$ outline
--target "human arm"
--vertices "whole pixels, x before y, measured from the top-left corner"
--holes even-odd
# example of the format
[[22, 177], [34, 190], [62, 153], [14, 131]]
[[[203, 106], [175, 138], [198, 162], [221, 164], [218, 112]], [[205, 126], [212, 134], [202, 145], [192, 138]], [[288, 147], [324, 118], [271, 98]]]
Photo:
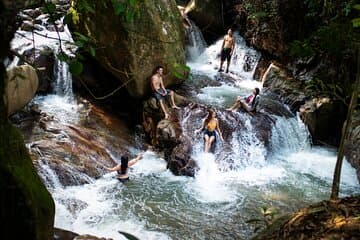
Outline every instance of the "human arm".
[[115, 167], [111, 168], [105, 167], [107, 170], [112, 172], [113, 171], [119, 171], [121, 168], [121, 164], [116, 165]]
[[141, 152], [137, 155], [139, 156], [137, 156], [128, 162], [128, 166], [130, 167], [136, 163], [140, 160], [141, 160], [141, 159], [143, 156], [144, 152]]
[[195, 134], [197, 134], [201, 132], [205, 127], [205, 121], [203, 121], [201, 128], [200, 128], [196, 130], [195, 129]]
[[167, 92], [164, 85], [163, 80], [164, 79], [160, 78], [160, 88], [164, 89], [163, 90], [162, 94], [161, 92], [160, 94], [164, 96], [168, 95], [167, 94]]

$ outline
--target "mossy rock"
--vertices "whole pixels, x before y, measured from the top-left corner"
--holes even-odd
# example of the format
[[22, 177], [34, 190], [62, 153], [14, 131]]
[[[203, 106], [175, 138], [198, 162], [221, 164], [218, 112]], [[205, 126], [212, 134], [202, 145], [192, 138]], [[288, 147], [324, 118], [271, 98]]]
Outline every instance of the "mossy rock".
[[0, 226], [1, 234], [3, 239], [52, 239], [53, 235], [53, 228], [55, 208], [53, 200], [50, 194], [42, 183], [36, 172], [20, 134], [11, 124], [6, 122], [0, 126], [0, 189], [1, 193], [0, 204], [1, 209], [0, 220], [1, 224]]

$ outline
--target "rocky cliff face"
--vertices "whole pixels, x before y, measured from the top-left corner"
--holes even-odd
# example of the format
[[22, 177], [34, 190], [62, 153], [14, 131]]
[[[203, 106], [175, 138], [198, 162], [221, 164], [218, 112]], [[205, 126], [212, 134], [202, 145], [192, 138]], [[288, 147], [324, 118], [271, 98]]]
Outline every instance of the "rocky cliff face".
[[118, 85], [125, 83], [126, 90], [134, 97], [143, 97], [150, 92], [150, 88], [149, 79], [155, 66], [162, 65], [165, 67], [166, 79], [165, 84], [169, 85], [177, 84], [182, 82], [171, 73], [177, 70], [177, 66], [185, 64], [184, 41], [184, 31], [180, 14], [175, 2], [172, 0], [161, 1], [151, 0], [139, 4], [139, 14], [135, 15], [132, 20], [124, 20], [124, 16], [120, 15], [115, 15], [110, 1], [100, 2], [96, 3], [96, 13], [89, 12], [80, 16], [80, 22], [74, 26], [75, 30], [80, 32], [93, 38], [96, 43], [96, 58], [98, 62], [118, 79]]
[[[6, 108], [2, 97], [0, 99], [0, 189], [1, 193], [0, 204], [0, 228], [2, 239], [53, 239], [53, 222], [55, 210], [54, 203], [49, 193], [41, 182], [32, 163], [21, 136], [18, 131], [13, 128], [7, 119]], [[5, 69], [3, 63], [9, 48], [9, 43], [16, 29], [15, 16], [18, 10], [26, 6], [26, 1], [0, 1], [0, 13], [1, 17], [0, 26], [0, 89], [0, 95], [3, 95], [5, 87], [4, 84]]]

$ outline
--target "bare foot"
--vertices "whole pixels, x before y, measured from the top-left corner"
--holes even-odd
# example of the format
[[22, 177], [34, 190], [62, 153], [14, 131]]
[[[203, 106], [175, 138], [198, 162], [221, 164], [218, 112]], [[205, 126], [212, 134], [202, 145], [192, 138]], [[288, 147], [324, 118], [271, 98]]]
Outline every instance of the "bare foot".
[[165, 118], [163, 119], [169, 119], [169, 116], [166, 112], [165, 114]]
[[172, 108], [175, 109], [179, 109], [181, 108], [175, 105], [173, 105]]
[[230, 108], [228, 108], [224, 110], [228, 111], [232, 111], [232, 109]]

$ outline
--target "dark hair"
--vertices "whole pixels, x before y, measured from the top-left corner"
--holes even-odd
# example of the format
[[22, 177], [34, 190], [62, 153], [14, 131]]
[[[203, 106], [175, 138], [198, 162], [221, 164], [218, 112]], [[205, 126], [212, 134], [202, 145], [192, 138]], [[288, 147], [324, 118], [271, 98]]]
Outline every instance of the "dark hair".
[[156, 74], [160, 68], [163, 68], [163, 66], [159, 65], [155, 67], [153, 71], [153, 74]]
[[256, 95], [258, 95], [260, 91], [259, 88], [256, 87], [255, 89], [256, 93]]
[[211, 109], [208, 109], [208, 113], [207, 117], [204, 122], [204, 126], [208, 126], [207, 125], [210, 121], [212, 118], [213, 113], [216, 113], [215, 110]]
[[126, 172], [128, 168], [128, 160], [129, 160], [128, 156], [122, 156], [121, 159], [121, 174], [126, 174]]

